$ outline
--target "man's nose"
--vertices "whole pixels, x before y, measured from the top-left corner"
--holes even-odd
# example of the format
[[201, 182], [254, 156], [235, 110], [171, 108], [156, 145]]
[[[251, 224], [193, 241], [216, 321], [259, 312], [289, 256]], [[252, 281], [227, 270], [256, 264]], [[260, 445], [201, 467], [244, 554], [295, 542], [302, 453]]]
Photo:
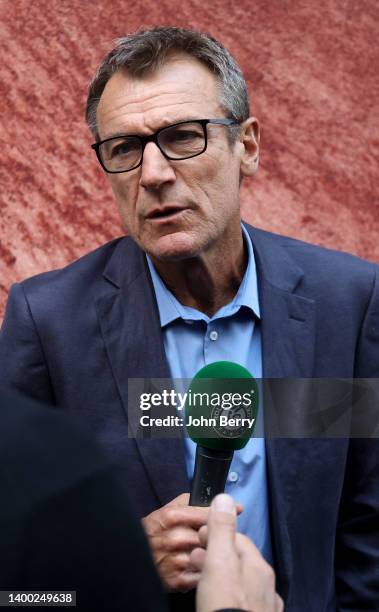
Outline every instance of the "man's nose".
[[144, 150], [143, 159], [141, 170], [140, 185], [148, 189], [156, 189], [167, 183], [172, 183], [177, 179], [173, 168], [169, 160], [166, 159], [156, 144], [152, 142], [148, 142]]

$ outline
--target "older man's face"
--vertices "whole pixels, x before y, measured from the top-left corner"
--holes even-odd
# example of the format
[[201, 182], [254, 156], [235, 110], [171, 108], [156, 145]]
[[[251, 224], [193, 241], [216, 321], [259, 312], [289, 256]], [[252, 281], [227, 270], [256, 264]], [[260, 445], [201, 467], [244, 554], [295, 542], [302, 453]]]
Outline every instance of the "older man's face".
[[[225, 256], [232, 252], [235, 235], [240, 236], [239, 186], [241, 162], [245, 147], [239, 139], [231, 148], [227, 138], [227, 128], [219, 125], [207, 125], [208, 145], [204, 153], [191, 159], [172, 161], [165, 158], [154, 142], [148, 143], [145, 148], [142, 166], [126, 173], [108, 175], [118, 204], [123, 225], [144, 251], [160, 261], [175, 260], [202, 255], [217, 244]], [[100, 138], [104, 139], [121, 134], [133, 134], [148, 135], [165, 126], [190, 119], [224, 118], [225, 114], [220, 106], [216, 79], [207, 68], [193, 58], [182, 54], [172, 58], [158, 72], [143, 78], [130, 77], [124, 72], [118, 71], [106, 85], [99, 104], [97, 118]]]

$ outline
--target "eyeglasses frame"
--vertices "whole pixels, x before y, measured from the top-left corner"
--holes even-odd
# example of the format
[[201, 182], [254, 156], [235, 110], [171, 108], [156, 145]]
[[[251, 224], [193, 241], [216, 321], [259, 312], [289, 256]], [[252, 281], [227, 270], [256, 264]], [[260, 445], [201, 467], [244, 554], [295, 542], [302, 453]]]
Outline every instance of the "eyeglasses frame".
[[[237, 125], [241, 122], [228, 118], [224, 118], [222, 119], [196, 119], [183, 121], [162, 127], [151, 135], [129, 134], [122, 134], [105, 139], [92, 144], [91, 147], [95, 152], [99, 162], [104, 171], [110, 174], [117, 174], [131, 171], [141, 166], [143, 162], [143, 156], [146, 145], [150, 142], [154, 142], [164, 157], [171, 161], [181, 161], [187, 159], [191, 159], [202, 154], [207, 150], [208, 138], [206, 126], [209, 124], [223, 125], [228, 127], [233, 125]], [[204, 141], [204, 146], [203, 150], [187, 157], [178, 158], [174, 158], [166, 154], [162, 149], [158, 141], [159, 134], [163, 131], [187, 123], [198, 123], [203, 127]], [[106, 142], [124, 137], [132, 137], [137, 138], [140, 140], [142, 148], [141, 153], [141, 158], [138, 164], [126, 170], [108, 170], [105, 166], [101, 157], [100, 150], [100, 146]]]

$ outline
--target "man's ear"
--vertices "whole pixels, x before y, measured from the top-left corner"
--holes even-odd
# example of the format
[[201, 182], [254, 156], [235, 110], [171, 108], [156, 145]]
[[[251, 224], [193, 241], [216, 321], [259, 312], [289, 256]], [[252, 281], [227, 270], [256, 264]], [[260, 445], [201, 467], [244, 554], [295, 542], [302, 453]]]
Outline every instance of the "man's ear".
[[259, 151], [260, 131], [258, 122], [255, 117], [250, 117], [241, 124], [240, 141], [244, 147], [242, 153], [240, 171], [242, 176], [252, 176], [257, 171], [259, 163]]

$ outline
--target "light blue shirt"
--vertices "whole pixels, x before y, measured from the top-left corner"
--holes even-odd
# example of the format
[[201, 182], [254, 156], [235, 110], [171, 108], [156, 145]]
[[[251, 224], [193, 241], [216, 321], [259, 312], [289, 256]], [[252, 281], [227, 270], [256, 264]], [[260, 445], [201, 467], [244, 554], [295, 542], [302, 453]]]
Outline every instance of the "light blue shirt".
[[[168, 289], [158, 274], [148, 255], [147, 259], [156, 296], [163, 333], [165, 350], [172, 378], [177, 379], [192, 379], [196, 372], [206, 365], [216, 361], [232, 361], [246, 367], [256, 379], [262, 378], [262, 356], [260, 326], [260, 314], [258, 297], [256, 269], [253, 248], [250, 237], [242, 225], [243, 234], [248, 251], [248, 264], [239, 289], [232, 301], [221, 308], [210, 318], [205, 314], [193, 308], [182, 305]], [[225, 490], [244, 506], [244, 510], [238, 519], [238, 530], [250, 537], [267, 560], [272, 563], [271, 540], [270, 536], [266, 470], [265, 441], [263, 437], [263, 418], [262, 399], [261, 397], [254, 436], [243, 449], [234, 453]], [[186, 467], [190, 481], [193, 475], [196, 446], [189, 438], [184, 438]]]

